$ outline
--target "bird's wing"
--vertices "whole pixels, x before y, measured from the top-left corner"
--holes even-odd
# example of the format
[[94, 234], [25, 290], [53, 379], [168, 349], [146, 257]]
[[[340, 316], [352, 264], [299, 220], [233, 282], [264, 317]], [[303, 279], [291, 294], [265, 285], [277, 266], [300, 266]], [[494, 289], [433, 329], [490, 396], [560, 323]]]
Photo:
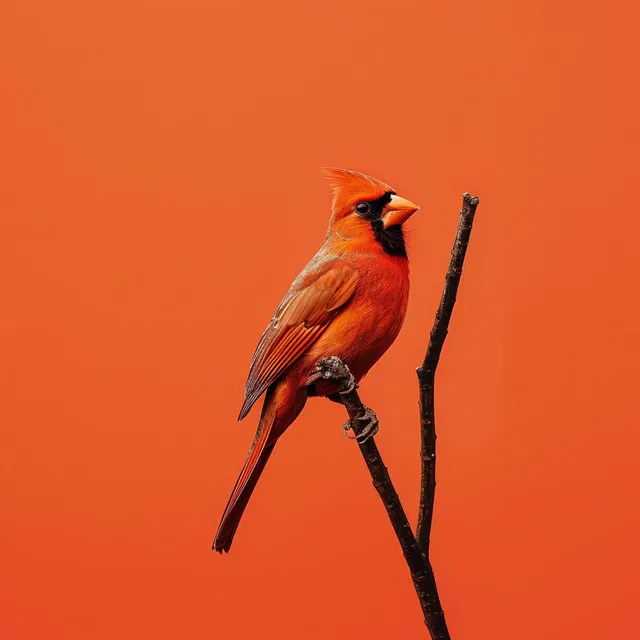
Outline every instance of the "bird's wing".
[[262, 393], [285, 372], [285, 370], [313, 344], [327, 328], [338, 311], [352, 296], [357, 285], [358, 278], [356, 270], [341, 262], [327, 263], [321, 272], [306, 277], [294, 284], [281, 303], [270, 324], [264, 332], [254, 354], [245, 388], [245, 399], [238, 419], [242, 420]]

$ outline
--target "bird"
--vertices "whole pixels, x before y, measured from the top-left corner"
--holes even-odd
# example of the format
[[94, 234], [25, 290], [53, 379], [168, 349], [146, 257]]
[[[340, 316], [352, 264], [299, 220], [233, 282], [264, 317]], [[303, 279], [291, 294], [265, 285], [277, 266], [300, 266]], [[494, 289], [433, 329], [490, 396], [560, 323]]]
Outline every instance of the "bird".
[[357, 171], [328, 167], [324, 171], [332, 193], [331, 212], [327, 234], [320, 248], [291, 285], [262, 335], [252, 358], [244, 392], [244, 400], [238, 419], [244, 419], [258, 399], [265, 394], [259, 422], [253, 442], [222, 516], [212, 547], [219, 553], [228, 552], [247, 504], [278, 440], [299, 415], [309, 397], [322, 396], [340, 402], [334, 382], [316, 377], [310, 384], [316, 365], [323, 357], [338, 356], [348, 367], [357, 383], [389, 348], [399, 333], [405, 317], [409, 293], [409, 267], [403, 225], [420, 207], [398, 195], [390, 185]]

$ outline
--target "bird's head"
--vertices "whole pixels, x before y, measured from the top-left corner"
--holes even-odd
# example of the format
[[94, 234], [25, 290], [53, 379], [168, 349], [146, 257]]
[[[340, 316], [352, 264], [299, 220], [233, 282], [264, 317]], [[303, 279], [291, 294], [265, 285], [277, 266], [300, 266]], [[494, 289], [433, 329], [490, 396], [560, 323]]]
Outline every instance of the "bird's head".
[[333, 195], [332, 214], [328, 231], [345, 241], [355, 241], [364, 246], [369, 242], [376, 242], [387, 254], [406, 257], [406, 253], [401, 225], [420, 208], [414, 203], [396, 194], [395, 189], [375, 178], [350, 170], [334, 168], [324, 169], [325, 175], [329, 180]]

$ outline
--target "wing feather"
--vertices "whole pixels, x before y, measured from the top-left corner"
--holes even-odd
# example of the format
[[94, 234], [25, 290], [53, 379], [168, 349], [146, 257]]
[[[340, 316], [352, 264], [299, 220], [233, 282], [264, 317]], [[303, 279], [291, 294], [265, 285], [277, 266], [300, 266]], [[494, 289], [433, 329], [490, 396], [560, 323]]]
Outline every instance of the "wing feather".
[[245, 417], [253, 405], [266, 389], [274, 382], [322, 335], [342, 306], [347, 303], [355, 291], [358, 279], [356, 271], [350, 266], [335, 261], [327, 264], [319, 273], [297, 280], [287, 294], [275, 314], [270, 324], [265, 330], [253, 356], [245, 389], [245, 399], [239, 416], [240, 420]]

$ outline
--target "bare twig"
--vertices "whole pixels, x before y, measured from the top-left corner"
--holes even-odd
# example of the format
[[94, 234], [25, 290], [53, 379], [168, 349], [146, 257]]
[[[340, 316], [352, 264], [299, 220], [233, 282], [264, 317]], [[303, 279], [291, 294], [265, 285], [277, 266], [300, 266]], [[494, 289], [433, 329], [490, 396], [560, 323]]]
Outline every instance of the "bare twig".
[[374, 412], [363, 405], [358, 395], [355, 380], [344, 363], [335, 356], [322, 359], [317, 365], [316, 379], [320, 377], [334, 381], [350, 419], [349, 427], [353, 430], [376, 489], [379, 493], [402, 549], [422, 608], [426, 625], [433, 640], [451, 640], [440, 601], [429, 555], [429, 546], [435, 491], [436, 440], [434, 410], [434, 378], [455, 301], [478, 198], [465, 193], [456, 236], [442, 296], [430, 337], [430, 341], [422, 366], [417, 369], [420, 389], [421, 456], [422, 464], [421, 492], [417, 532], [414, 536], [399, 498], [373, 438], [377, 430], [377, 419]]
[[[373, 484], [380, 496], [401, 546], [406, 561], [422, 608], [426, 624], [434, 640], [450, 640], [437, 592], [431, 566], [419, 549], [401, 502], [382, 459], [373, 437], [369, 437], [363, 442], [359, 442], [359, 447], [372, 478]], [[374, 413], [361, 403], [353, 377], [346, 366], [339, 358], [333, 356], [321, 360], [316, 367], [323, 378], [333, 380], [340, 390], [342, 402], [347, 410], [352, 428], [356, 438], [370, 427], [370, 420], [376, 420]]]
[[478, 198], [465, 192], [456, 235], [452, 249], [450, 262], [441, 299], [430, 335], [430, 340], [422, 366], [417, 369], [419, 384], [419, 397], [421, 432], [421, 491], [416, 538], [422, 553], [429, 557], [430, 535], [434, 508], [436, 459], [436, 439], [434, 405], [434, 390], [435, 374], [444, 342], [446, 338], [459, 284], [476, 208], [479, 202]]

